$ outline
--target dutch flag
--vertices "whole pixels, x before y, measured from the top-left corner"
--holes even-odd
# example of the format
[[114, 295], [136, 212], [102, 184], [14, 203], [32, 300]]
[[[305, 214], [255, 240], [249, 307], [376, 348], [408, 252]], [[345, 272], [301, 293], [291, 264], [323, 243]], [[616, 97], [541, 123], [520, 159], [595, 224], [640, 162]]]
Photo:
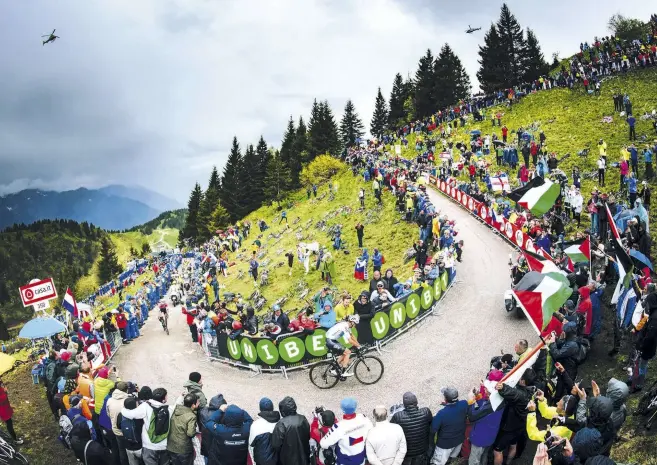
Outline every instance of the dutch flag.
[[67, 288], [64, 298], [63, 303], [63, 308], [69, 311], [73, 317], [78, 317], [78, 310], [76, 301], [74, 297], [70, 288]]

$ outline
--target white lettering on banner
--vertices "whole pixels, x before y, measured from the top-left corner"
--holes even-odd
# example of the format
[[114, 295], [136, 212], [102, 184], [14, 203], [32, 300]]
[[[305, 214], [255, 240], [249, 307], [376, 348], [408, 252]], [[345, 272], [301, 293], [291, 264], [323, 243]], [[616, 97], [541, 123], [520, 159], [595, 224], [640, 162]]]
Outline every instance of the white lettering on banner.
[[378, 334], [384, 334], [386, 327], [385, 322], [383, 318], [379, 318], [374, 321], [374, 325], [375, 329]]
[[238, 356], [240, 353], [239, 345], [237, 341], [235, 340], [230, 339], [229, 341], [228, 339], [228, 348], [230, 353], [234, 356]]
[[255, 355], [253, 351], [253, 347], [252, 344], [251, 344], [245, 343], [247, 344], [242, 344], [242, 350], [243, 356], [247, 359], [251, 359], [255, 358]]
[[417, 310], [417, 305], [416, 300], [410, 300], [406, 302], [411, 304], [410, 305], [412, 309], [414, 314], [417, 314], [419, 310], [418, 308]]
[[425, 289], [422, 293], [422, 297], [424, 301], [425, 306], [427, 307], [431, 304], [433, 299], [431, 290], [429, 289]]
[[287, 343], [287, 345], [284, 341], [281, 345], [281, 347], [285, 350], [287, 354], [289, 359], [293, 359], [299, 355], [300, 353], [299, 347], [294, 343]]
[[314, 334], [310, 336], [313, 349], [313, 352], [320, 352], [324, 350], [325, 348], [324, 344], [322, 344], [323, 340], [324, 334], [320, 334], [316, 335]]
[[264, 344], [260, 346], [260, 350], [263, 352], [264, 352], [266, 360], [274, 360], [274, 358], [269, 351], [269, 346], [266, 344]]
[[[391, 320], [391, 324], [394, 326], [402, 323], [404, 318], [404, 307], [396, 307], [390, 312]], [[378, 326], [377, 329], [379, 329]]]

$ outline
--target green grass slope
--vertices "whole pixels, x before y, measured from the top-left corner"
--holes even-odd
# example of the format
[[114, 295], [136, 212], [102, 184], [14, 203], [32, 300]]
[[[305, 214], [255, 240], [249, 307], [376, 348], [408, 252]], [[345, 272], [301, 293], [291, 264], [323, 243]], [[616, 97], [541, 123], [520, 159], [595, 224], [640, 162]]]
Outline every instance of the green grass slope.
[[[287, 295], [289, 299], [285, 306], [286, 310], [305, 305], [299, 296], [303, 289], [310, 289], [309, 298], [322, 287], [321, 274], [314, 269], [314, 255], [311, 259], [310, 273], [306, 274], [302, 264], [296, 258], [296, 243], [316, 241], [330, 251], [335, 261], [336, 276], [332, 284], [340, 291], [346, 290], [355, 296], [368, 287], [369, 283], [357, 282], [353, 276], [355, 262], [359, 254], [355, 226], [360, 220], [364, 225], [364, 245], [371, 256], [374, 248], [378, 248], [387, 260], [382, 269], [391, 268], [400, 281], [411, 276], [412, 263], [403, 264], [403, 255], [417, 235], [417, 226], [400, 221], [400, 215], [394, 210], [394, 198], [388, 193], [384, 194], [383, 206], [377, 205], [369, 183], [365, 183], [361, 177], [355, 177], [343, 164], [341, 171], [330, 180], [338, 184], [338, 191], [334, 200], [329, 200], [328, 184], [319, 185], [317, 198], [308, 199], [304, 190], [291, 195], [289, 201], [295, 205], [286, 209], [290, 225], [287, 230], [285, 223], [279, 224], [280, 213], [276, 206], [263, 207], [245, 217], [252, 222], [251, 232], [238, 253], [230, 254], [229, 260], [237, 263], [228, 269], [229, 274], [227, 278], [220, 277], [221, 292], [228, 291], [242, 294], [246, 299], [255, 288], [248, 271], [253, 242], [261, 235], [263, 257], [259, 258], [261, 274], [264, 268], [269, 269], [269, 285], [259, 288], [267, 300], [266, 310], [280, 297]], [[332, 235], [315, 227], [320, 220], [326, 221], [326, 229], [337, 224], [342, 224], [342, 235], [344, 246], [350, 253], [332, 250]], [[358, 191], [360, 187], [366, 188], [366, 208], [359, 211]], [[292, 277], [288, 276], [289, 269], [285, 255], [291, 251], [295, 256]], [[271, 227], [261, 234], [256, 222], [262, 218]], [[372, 270], [370, 260], [369, 276], [371, 280]], [[239, 272], [244, 274], [243, 278], [238, 277]], [[279, 238], [272, 236], [281, 234]]]
[[[608, 164], [619, 161], [621, 147], [629, 145], [628, 128], [624, 118], [613, 112], [613, 93], [628, 93], [632, 101], [634, 114], [637, 119], [636, 129], [638, 140], [635, 144], [641, 149], [646, 142], [640, 141], [643, 135], [649, 143], [657, 138], [649, 121], [642, 121], [639, 116], [657, 108], [657, 71], [647, 70], [607, 79], [602, 84], [600, 96], [587, 95], [581, 86], [572, 90], [559, 88], [540, 92], [525, 97], [511, 108], [501, 107], [486, 110], [486, 120], [476, 124], [471, 118], [464, 128], [459, 128], [456, 136], [452, 136], [454, 141], [469, 141], [469, 132], [476, 129], [481, 130], [483, 135], [495, 133], [501, 138], [500, 127], [491, 127], [490, 114], [499, 110], [504, 114], [502, 121], [509, 129], [510, 141], [518, 127], [526, 128], [536, 122], [537, 129], [545, 131], [548, 152], [557, 152], [559, 158], [568, 153], [572, 154], [558, 165], [570, 177], [573, 167], [578, 166], [581, 172], [597, 170], [595, 163], [598, 157], [597, 143], [601, 137], [607, 142]], [[618, 190], [619, 172], [610, 167], [607, 172], [607, 190]], [[410, 136], [408, 147], [403, 150], [402, 155], [408, 158], [415, 157], [415, 136]], [[582, 188], [585, 198], [597, 184], [583, 178]], [[588, 147], [591, 151], [587, 157], [578, 157], [577, 152]], [[612, 116], [613, 123], [602, 123], [604, 116]], [[509, 173], [514, 183], [517, 172]], [[494, 164], [494, 155], [486, 158]]]

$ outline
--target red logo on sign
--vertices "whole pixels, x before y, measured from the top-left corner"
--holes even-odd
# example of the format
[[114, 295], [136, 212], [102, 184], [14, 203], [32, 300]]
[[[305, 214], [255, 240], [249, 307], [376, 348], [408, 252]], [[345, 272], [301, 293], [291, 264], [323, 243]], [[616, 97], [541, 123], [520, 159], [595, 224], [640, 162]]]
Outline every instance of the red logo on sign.
[[42, 280], [36, 281], [27, 285], [19, 287], [19, 290], [23, 304], [25, 307], [36, 304], [40, 302], [57, 298], [57, 292], [52, 278]]

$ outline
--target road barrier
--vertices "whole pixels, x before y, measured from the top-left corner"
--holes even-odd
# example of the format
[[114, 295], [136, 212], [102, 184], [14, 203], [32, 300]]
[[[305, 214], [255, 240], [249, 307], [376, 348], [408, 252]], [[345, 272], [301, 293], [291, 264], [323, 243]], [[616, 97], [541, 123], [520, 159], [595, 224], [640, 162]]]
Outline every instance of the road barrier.
[[[307, 367], [331, 357], [325, 343], [326, 329], [318, 328], [312, 331], [302, 331], [283, 335], [273, 340], [269, 338], [241, 336], [233, 338], [224, 333], [216, 335], [203, 334], [203, 347], [209, 359], [258, 372], [280, 372], [287, 376], [287, 372]], [[404, 297], [373, 314], [371, 318], [363, 318], [353, 330], [359, 343], [380, 351], [382, 347], [413, 327], [435, 312], [440, 301], [453, 284], [456, 275], [455, 268], [447, 269], [430, 285], [424, 285]], [[348, 341], [340, 340], [343, 347], [350, 347]]]

